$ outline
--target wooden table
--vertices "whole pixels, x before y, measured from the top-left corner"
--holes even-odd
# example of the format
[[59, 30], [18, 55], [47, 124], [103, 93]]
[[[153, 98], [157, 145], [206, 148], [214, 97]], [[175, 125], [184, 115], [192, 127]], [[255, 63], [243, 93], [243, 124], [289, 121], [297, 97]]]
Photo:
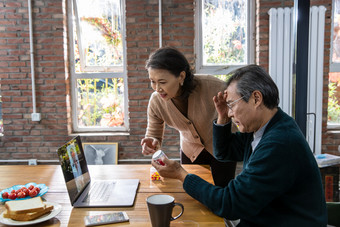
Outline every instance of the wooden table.
[[[34, 166], [10, 165], [8, 166], [0, 166], [0, 190], [19, 184], [25, 184], [31, 182], [46, 184], [49, 188], [48, 192], [43, 197], [48, 201], [58, 203], [62, 205], [62, 211], [55, 217], [47, 221], [37, 225], [38, 226], [84, 226], [83, 218], [87, 215], [101, 214], [116, 211], [126, 211], [130, 219], [130, 222], [107, 225], [104, 226], [137, 226], [135, 227], [151, 226], [146, 203], [146, 198], [151, 195], [156, 194], [168, 194], [173, 196], [177, 202], [183, 203], [185, 209], [183, 215], [178, 219], [171, 222], [170, 227], [181, 226], [199, 226], [220, 227], [225, 226], [222, 218], [215, 215], [203, 205], [184, 192], [181, 181], [170, 179], [163, 179], [163, 181], [150, 181], [150, 165], [90, 165], [89, 170], [92, 179], [114, 179], [118, 178], [122, 179], [135, 178], [141, 179], [135, 202], [134, 207], [108, 208], [73, 208], [70, 203], [63, 176], [61, 169], [59, 165], [40, 165]], [[212, 182], [212, 178], [209, 169], [203, 166], [197, 165], [183, 165], [187, 171], [198, 175], [207, 181]], [[180, 208], [176, 206], [173, 212], [174, 217], [180, 212]], [[1, 211], [5, 208], [1, 205]]]

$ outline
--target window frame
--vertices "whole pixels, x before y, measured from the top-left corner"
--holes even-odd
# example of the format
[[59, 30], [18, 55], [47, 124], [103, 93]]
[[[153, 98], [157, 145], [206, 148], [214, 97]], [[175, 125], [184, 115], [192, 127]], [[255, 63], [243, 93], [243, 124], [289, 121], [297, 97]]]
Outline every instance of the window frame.
[[196, 7], [195, 11], [197, 12], [195, 15], [195, 46], [196, 66], [195, 64], [197, 74], [223, 75], [229, 74], [232, 71], [243, 66], [254, 63], [255, 49], [255, 33], [254, 35], [255, 29], [255, 4], [254, 0], [246, 0], [248, 5], [247, 12], [247, 34], [248, 32], [247, 41], [247, 54], [248, 52], [247, 61], [245, 64], [239, 64], [225, 65], [211, 66], [203, 65], [203, 55], [202, 32], [202, 9], [203, 5], [202, 0], [196, 0]]
[[[128, 103], [127, 69], [126, 48], [126, 33], [125, 10], [125, 0], [119, 0], [121, 4], [121, 8], [122, 34], [123, 58], [123, 63], [122, 72], [115, 72], [118, 70], [108, 70], [106, 66], [102, 67], [102, 72], [87, 72], [85, 71], [92, 70], [98, 70], [99, 67], [85, 67], [88, 69], [81, 73], [77, 73], [75, 69], [74, 43], [75, 39], [73, 29], [73, 11], [76, 6], [76, 0], [68, 0], [68, 11], [67, 13], [68, 17], [68, 34], [69, 42], [68, 46], [69, 54], [70, 79], [71, 91], [71, 106], [72, 128], [72, 132], [126, 132], [129, 130]], [[124, 125], [117, 127], [103, 127], [99, 126], [85, 127], [79, 127], [77, 117], [77, 105], [78, 101], [77, 88], [77, 79], [98, 79], [115, 78], [123, 78], [124, 84]], [[80, 33], [78, 28], [77, 29], [78, 37]]]
[[[340, 61], [339, 63], [333, 62], [333, 44], [334, 26], [334, 19], [335, 21], [334, 15], [335, 7], [332, 7], [331, 22], [331, 33], [330, 52], [330, 61], [329, 72], [340, 72]], [[333, 130], [340, 131], [340, 124], [332, 123], [328, 122], [328, 119], [327, 122], [327, 129], [329, 130]], [[332, 0], [332, 6], [336, 5], [335, 4], [335, 0]], [[328, 110], [327, 112], [327, 120], [328, 118]], [[329, 85], [329, 80], [328, 83]], [[328, 102], [327, 105], [328, 107]]]
[[1, 85], [1, 78], [0, 80], [0, 137], [3, 136], [3, 119], [2, 106], [3, 101], [2, 103]]
[[[330, 72], [340, 72], [340, 61], [339, 63], [333, 62], [333, 38], [331, 38], [330, 47]], [[332, 7], [331, 24], [331, 37], [333, 37], [334, 33], [334, 19], [335, 21], [334, 15], [335, 7]], [[332, 6], [336, 5], [335, 4], [335, 0], [332, 0]]]

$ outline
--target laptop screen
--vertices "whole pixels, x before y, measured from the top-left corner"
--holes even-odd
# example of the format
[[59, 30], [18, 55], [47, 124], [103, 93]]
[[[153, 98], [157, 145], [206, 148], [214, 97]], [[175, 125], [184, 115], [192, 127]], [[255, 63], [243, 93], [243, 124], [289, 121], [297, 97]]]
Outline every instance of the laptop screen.
[[57, 151], [59, 159], [64, 176], [67, 188], [72, 205], [79, 196], [85, 187], [90, 181], [90, 176], [88, 170], [86, 161], [81, 141], [79, 136], [77, 136], [59, 148]]

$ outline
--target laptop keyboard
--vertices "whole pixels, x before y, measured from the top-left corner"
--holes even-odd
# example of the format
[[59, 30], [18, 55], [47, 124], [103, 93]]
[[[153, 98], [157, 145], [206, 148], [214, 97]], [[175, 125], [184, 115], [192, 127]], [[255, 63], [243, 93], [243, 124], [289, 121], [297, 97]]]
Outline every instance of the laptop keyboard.
[[106, 182], [102, 181], [104, 182], [95, 182], [92, 186], [91, 184], [91, 188], [89, 192], [84, 199], [83, 202], [90, 202], [88, 201], [95, 202], [106, 201], [108, 200], [113, 189], [115, 185], [115, 182]]

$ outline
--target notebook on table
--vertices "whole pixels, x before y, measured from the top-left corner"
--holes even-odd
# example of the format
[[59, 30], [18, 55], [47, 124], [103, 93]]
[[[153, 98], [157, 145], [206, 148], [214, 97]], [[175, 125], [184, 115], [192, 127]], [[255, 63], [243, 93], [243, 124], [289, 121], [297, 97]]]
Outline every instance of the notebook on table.
[[72, 206], [77, 207], [124, 207], [133, 206], [139, 184], [139, 179], [123, 179], [99, 180], [91, 179], [88, 168], [80, 136], [77, 136], [57, 149], [59, 160], [65, 180], [66, 185], [71, 203]]

